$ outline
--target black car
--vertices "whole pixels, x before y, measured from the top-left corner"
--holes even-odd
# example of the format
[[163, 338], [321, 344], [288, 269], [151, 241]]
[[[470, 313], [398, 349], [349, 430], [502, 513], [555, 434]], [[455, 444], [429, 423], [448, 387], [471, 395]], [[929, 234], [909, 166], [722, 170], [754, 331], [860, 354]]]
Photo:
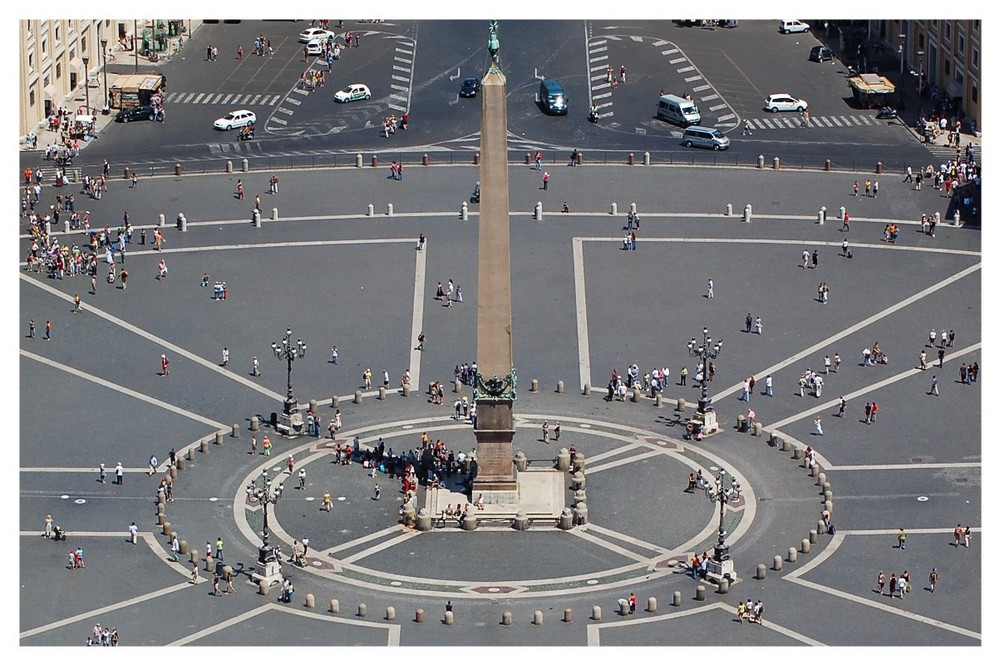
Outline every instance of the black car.
[[834, 56], [832, 51], [830, 48], [823, 46], [815, 46], [810, 50], [809, 61], [820, 62], [833, 60]]
[[478, 78], [470, 77], [463, 80], [459, 95], [461, 97], [476, 97], [480, 87], [480, 82]]
[[120, 111], [115, 115], [115, 122], [120, 122], [125, 123], [138, 120], [152, 120], [154, 113], [154, 109], [149, 106], [139, 106], [134, 108]]

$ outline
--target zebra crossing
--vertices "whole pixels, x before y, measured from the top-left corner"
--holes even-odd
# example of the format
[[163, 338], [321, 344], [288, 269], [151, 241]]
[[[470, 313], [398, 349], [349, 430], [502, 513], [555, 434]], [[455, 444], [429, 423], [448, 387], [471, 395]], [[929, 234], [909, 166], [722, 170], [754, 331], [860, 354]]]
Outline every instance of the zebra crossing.
[[274, 106], [282, 99], [283, 95], [275, 95], [248, 93], [184, 92], [169, 92], [164, 100], [169, 104], [215, 104], [240, 107], [251, 106]]
[[[868, 115], [830, 115], [828, 116], [811, 116], [805, 124], [805, 128], [837, 128], [871, 126], [878, 126], [883, 124]], [[760, 118], [748, 118], [754, 129], [767, 130], [794, 129], [803, 128], [803, 122], [798, 114], [782, 115], [776, 114], [772, 116]]]

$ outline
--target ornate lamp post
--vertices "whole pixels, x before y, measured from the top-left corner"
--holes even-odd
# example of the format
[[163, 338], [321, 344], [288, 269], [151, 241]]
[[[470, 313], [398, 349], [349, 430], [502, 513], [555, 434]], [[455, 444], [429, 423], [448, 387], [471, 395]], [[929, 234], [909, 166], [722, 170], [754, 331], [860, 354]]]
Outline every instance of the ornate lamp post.
[[110, 106], [108, 99], [107, 78], [107, 46], [108, 42], [107, 38], [102, 38], [100, 41], [102, 49], [103, 65], [104, 96], [104, 102], [101, 107]]
[[898, 35], [900, 41], [898, 50], [899, 54], [900, 64], [899, 91], [899, 103], [898, 108], [904, 109], [903, 100], [904, 65], [905, 61], [905, 43], [906, 35], [902, 33]]
[[283, 492], [283, 483], [279, 481], [276, 488], [272, 485], [278, 478], [269, 478], [267, 469], [265, 468], [258, 479], [249, 483], [246, 489], [247, 498], [249, 503], [256, 503], [262, 506], [264, 512], [262, 537], [263, 543], [259, 550], [258, 564], [263, 573], [258, 570], [253, 576], [254, 580], [266, 579], [270, 585], [281, 580], [281, 567], [278, 561], [273, 548], [269, 542], [268, 505], [277, 503]]
[[687, 345], [690, 357], [699, 358], [699, 370], [701, 395], [698, 404], [698, 414], [704, 414], [712, 411], [711, 400], [707, 393], [708, 369], [708, 359], [716, 359], [720, 355], [723, 342], [721, 338], [713, 344], [713, 340], [709, 334], [708, 328], [704, 327], [702, 333], [704, 338], [700, 344], [693, 336]]
[[916, 53], [919, 62], [918, 69], [918, 97], [922, 96], [923, 76], [923, 65], [924, 51], [921, 50]]
[[89, 63], [90, 59], [89, 55], [83, 55], [82, 59], [85, 69], [84, 83], [86, 94], [87, 115], [91, 115], [91, 110], [89, 96]]
[[713, 561], [723, 569], [718, 572], [724, 576], [727, 572], [732, 573], [733, 565], [729, 555], [729, 547], [725, 542], [727, 534], [724, 527], [724, 520], [725, 508], [728, 503], [738, 501], [741, 494], [741, 487], [739, 482], [722, 467], [714, 480], [715, 488], [707, 487], [706, 494], [709, 499], [719, 503], [719, 521], [718, 542], [714, 549]]
[[281, 425], [285, 434], [300, 433], [302, 429], [302, 417], [298, 409], [298, 405], [293, 393], [291, 374], [293, 361], [302, 358], [306, 355], [307, 345], [299, 338], [293, 342], [291, 336], [291, 329], [287, 327], [285, 335], [280, 343], [272, 341], [271, 347], [275, 357], [281, 360], [285, 360], [287, 364], [287, 395], [284, 402], [281, 420]]

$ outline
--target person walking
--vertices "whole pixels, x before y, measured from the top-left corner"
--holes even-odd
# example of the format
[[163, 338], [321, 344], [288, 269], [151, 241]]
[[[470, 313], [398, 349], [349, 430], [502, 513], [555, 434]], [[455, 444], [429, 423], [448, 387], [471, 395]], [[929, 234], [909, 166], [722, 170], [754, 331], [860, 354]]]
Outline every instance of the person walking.
[[328, 513], [332, 511], [332, 499], [329, 491], [325, 491], [322, 500], [323, 504], [323, 509]]
[[928, 581], [929, 585], [930, 592], [934, 594], [939, 578], [939, 574], [936, 568], [937, 567], [933, 567], [929, 575]]
[[927, 356], [926, 351], [922, 349], [919, 355], [919, 367], [922, 371], [927, 369]]
[[268, 436], [265, 436], [262, 442], [262, 450], [263, 456], [271, 456], [272, 444]]
[[823, 436], [821, 417], [817, 415], [814, 420], [814, 429], [816, 435]]
[[886, 582], [884, 571], [880, 571], [877, 578], [877, 590], [880, 595], [884, 595], [884, 591]]
[[943, 362], [945, 355], [945, 350], [943, 346], [938, 349], [937, 353], [939, 364], [939, 368], [943, 368]]
[[335, 364], [339, 364], [339, 353], [338, 349], [335, 344], [331, 349], [331, 363], [337, 365]]
[[134, 520], [130, 525], [128, 529], [130, 542], [134, 545], [137, 544], [137, 540], [138, 528]]
[[889, 582], [889, 595], [890, 599], [895, 597], [898, 586], [898, 579], [895, 573], [892, 573]]
[[750, 333], [752, 329], [753, 323], [753, 318], [750, 313], [747, 313], [745, 320], [745, 332]]
[[542, 433], [542, 441], [547, 444], [549, 443], [549, 425], [547, 421], [544, 421], [541, 427]]
[[707, 285], [707, 298], [710, 299], [714, 298], [714, 282], [712, 278], [709, 278]]
[[758, 335], [762, 335], [762, 320], [760, 316], [756, 316], [754, 323], [754, 332]]
[[972, 527], [967, 524], [963, 532], [964, 546], [969, 549], [972, 537]]
[[933, 375], [932, 378], [930, 392], [929, 390], [928, 395], [939, 396], [938, 387], [938, 381], [936, 375]]
[[172, 558], [174, 562], [178, 562], [179, 560], [180, 545], [177, 537], [175, 532], [171, 540], [171, 552]]
[[541, 171], [541, 166], [542, 154], [539, 150], [534, 155], [534, 170]]
[[119, 461], [116, 466], [115, 470], [116, 480], [116, 484], [120, 486], [123, 484], [124, 472], [123, 466], [121, 461]]
[[259, 377], [261, 376], [259, 368], [259, 361], [257, 356], [252, 356], [252, 368], [251, 375], [255, 377]]
[[223, 561], [223, 548], [224, 544], [220, 535], [215, 544], [215, 558], [219, 561]]
[[161, 354], [161, 371], [160, 376], [163, 377], [169, 375], [169, 371], [168, 367], [169, 363], [169, 360], [165, 354]]
[[[51, 338], [51, 330], [52, 326], [50, 320], [47, 320], [45, 326], [44, 339], [48, 342]], [[942, 356], [943, 354], [943, 348], [942, 350]]]
[[842, 395], [839, 399], [839, 408], [837, 416], [841, 418], [845, 417], [846, 413], [846, 400]]
[[33, 318], [29, 319], [28, 328], [29, 328], [28, 335], [29, 338], [34, 339], [36, 338], [36, 326], [35, 322]]
[[898, 547], [901, 551], [906, 549], [906, 533], [903, 527], [900, 527], [897, 535]]
[[547, 171], [542, 174], [542, 190], [548, 191], [548, 188], [550, 177], [549, 173]]
[[228, 347], [224, 347], [222, 351], [222, 360], [221, 367], [227, 367], [229, 362], [230, 354]]
[[771, 397], [773, 396], [773, 381], [772, 376], [768, 374], [765, 378], [765, 388], [764, 395]]

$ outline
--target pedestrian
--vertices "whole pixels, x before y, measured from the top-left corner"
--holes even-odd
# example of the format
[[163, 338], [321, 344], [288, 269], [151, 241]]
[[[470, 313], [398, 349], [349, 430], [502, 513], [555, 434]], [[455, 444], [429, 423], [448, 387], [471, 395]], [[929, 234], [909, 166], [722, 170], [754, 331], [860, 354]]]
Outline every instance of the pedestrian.
[[390, 381], [389, 375], [388, 371], [385, 369], [383, 371], [383, 387], [387, 389], [388, 389]]
[[335, 365], [339, 363], [339, 353], [338, 349], [335, 344], [331, 349], [331, 363]]
[[850, 232], [850, 219], [849, 214], [845, 211], [842, 218], [842, 225], [841, 232]]
[[229, 362], [230, 354], [228, 347], [224, 347], [222, 351], [222, 361], [221, 365], [224, 367], [227, 367]]
[[298, 473], [298, 490], [305, 490], [306, 480], [306, 471], [302, 467]]
[[816, 435], [823, 436], [821, 417], [817, 415], [814, 420], [814, 429]]
[[680, 381], [679, 385], [684, 386], [688, 385], [687, 384], [688, 368], [685, 366], [679, 371]]
[[804, 249], [802, 253], [802, 263], [801, 268], [804, 269], [808, 266], [810, 258], [809, 249]]
[[116, 484], [120, 486], [123, 484], [124, 470], [121, 461], [119, 461], [116, 466], [115, 472], [116, 476]]
[[871, 409], [871, 422], [877, 422], [877, 417], [878, 407], [877, 403], [873, 401]]
[[553, 440], [555, 441], [559, 441], [561, 427], [559, 422], [557, 422], [553, 431]]
[[938, 354], [937, 352], [939, 363], [939, 368], [943, 368], [943, 362], [945, 354], [945, 350], [943, 346], [938, 349]]
[[927, 366], [926, 359], [927, 361], [927, 356], [926, 351], [922, 349], [919, 355], [919, 366], [921, 370], [926, 370]]
[[262, 448], [263, 456], [271, 456], [272, 447], [272, 443], [266, 434], [262, 442]]
[[877, 578], [877, 590], [880, 595], [884, 595], [884, 591], [886, 582], [884, 571], [880, 571]]
[[934, 593], [939, 578], [939, 574], [936, 568], [937, 567], [933, 567], [929, 575], [928, 581], [931, 594]]
[[772, 377], [769, 373], [765, 378], [765, 388], [764, 395], [771, 397], [773, 396], [773, 381]]
[[534, 170], [541, 171], [541, 166], [542, 154], [540, 151], [536, 151], [534, 158]]
[[194, 562], [192, 565], [190, 583], [195, 584], [199, 584], [200, 578], [198, 568], [198, 563]]
[[628, 600], [628, 608], [629, 606], [628, 614], [635, 614], [636, 609], [637, 601], [636, 597], [634, 593], [630, 593]]
[[892, 573], [889, 582], [889, 595], [890, 599], [894, 598], [897, 590], [898, 584], [898, 579], [895, 573]]
[[322, 498], [323, 506], [323, 510], [329, 513], [332, 509], [332, 499], [329, 491], [325, 491]]
[[238, 179], [236, 187], [236, 197], [239, 201], [244, 199], [244, 187], [241, 179]]
[[224, 560], [223, 559], [223, 541], [220, 535], [217, 539], [215, 546], [215, 558], [220, 561]]
[[547, 171], [542, 174], [542, 190], [548, 191], [548, 188], [550, 177], [549, 173]]
[[620, 67], [620, 75], [621, 83], [624, 84], [626, 83], [626, 68], [623, 64]]
[[970, 525], [966, 525], [963, 533], [964, 545], [968, 549], [970, 547], [972, 536], [972, 528]]
[[[51, 321], [47, 319], [45, 326], [44, 339], [47, 341], [51, 339], [51, 327], [52, 329]], [[943, 355], [943, 349], [942, 352]]]
[[872, 181], [871, 179], [866, 179], [865, 186], [865, 194], [866, 198], [871, 196]]
[[747, 135], [752, 135], [752, 126], [749, 119], [745, 119], [743, 124], [742, 135], [746, 136]]
[[853, 184], [853, 196], [856, 197], [858, 196], [859, 188], [859, 183], [856, 179]]
[[[936, 375], [932, 375], [932, 379], [930, 391], [929, 390], [928, 395], [939, 396], [938, 385], [938, 381]], [[964, 373], [964, 365], [963, 367], [963, 375]]]
[[872, 188], [873, 198], [877, 198], [879, 185], [877, 178], [873, 181]]
[[753, 319], [750, 313], [747, 313], [745, 320], [745, 329], [746, 333], [750, 333], [752, 328], [753, 323]]
[[762, 335], [762, 320], [760, 316], [756, 316], [754, 324], [754, 332], [758, 335]]
[[426, 243], [426, 239], [425, 234], [421, 233], [418, 238], [416, 249], [418, 251], [422, 251]]
[[380, 496], [381, 492], [380, 486], [377, 481], [374, 483], [373, 494], [373, 500], [380, 500]]
[[824, 362], [824, 374], [829, 374], [832, 364], [832, 360], [828, 354], [824, 356], [823, 364]]
[[818, 250], [814, 249], [811, 256], [812, 269], [816, 269], [818, 266]]
[[913, 174], [911, 165], [907, 164], [905, 172], [905, 176], [902, 182], [913, 182]]
[[707, 298], [710, 299], [714, 298], [714, 282], [712, 278], [709, 278], [707, 286]]
[[179, 560], [179, 555], [180, 547], [178, 539], [175, 532], [171, 540], [171, 553], [173, 561], [178, 562]]
[[33, 318], [31, 318], [28, 325], [29, 329], [28, 337], [32, 339], [36, 339], [36, 326], [35, 322]]
[[259, 361], [257, 356], [252, 356], [252, 368], [251, 375], [255, 377], [261, 376], [259, 368]]
[[156, 472], [156, 468], [158, 464], [158, 461], [155, 454], [150, 456], [148, 464], [149, 468], [147, 475], [150, 477]]
[[898, 547], [901, 550], [905, 550], [906, 546], [906, 532], [901, 526], [897, 535]]
[[426, 338], [425, 334], [422, 330], [418, 335], [418, 344], [415, 350], [420, 350], [420, 351], [424, 350], [424, 345]]
[[544, 421], [541, 428], [542, 430], [542, 441], [547, 444], [549, 443], [549, 426], [547, 421]]
[[104, 463], [102, 461], [99, 468], [99, 476], [98, 481], [103, 484], [106, 484], [107, 471]]
[[256, 434], [252, 434], [250, 444], [250, 454], [254, 456], [257, 455], [257, 441]]
[[160, 376], [163, 377], [169, 374], [168, 364], [169, 366], [169, 360], [165, 354], [161, 354], [161, 371]]
[[234, 574], [231, 568], [227, 568], [229, 569], [224, 569], [225, 580], [227, 584], [227, 588], [224, 593], [228, 594], [231, 593], [235, 594], [236, 590], [233, 584]]
[[212, 583], [213, 581], [213, 590], [212, 595], [217, 597], [223, 595], [219, 587], [220, 577], [216, 571], [213, 575]]
[[129, 532], [129, 537], [130, 541], [133, 545], [137, 544], [137, 537], [138, 529], [136, 524], [133, 520], [130, 525], [128, 530]]
[[79, 294], [74, 294], [74, 312], [78, 312], [82, 311], [81, 298]]
[[865, 416], [864, 421], [867, 425], [871, 423], [872, 410], [872, 406], [871, 402], [866, 402], [865, 409]]

